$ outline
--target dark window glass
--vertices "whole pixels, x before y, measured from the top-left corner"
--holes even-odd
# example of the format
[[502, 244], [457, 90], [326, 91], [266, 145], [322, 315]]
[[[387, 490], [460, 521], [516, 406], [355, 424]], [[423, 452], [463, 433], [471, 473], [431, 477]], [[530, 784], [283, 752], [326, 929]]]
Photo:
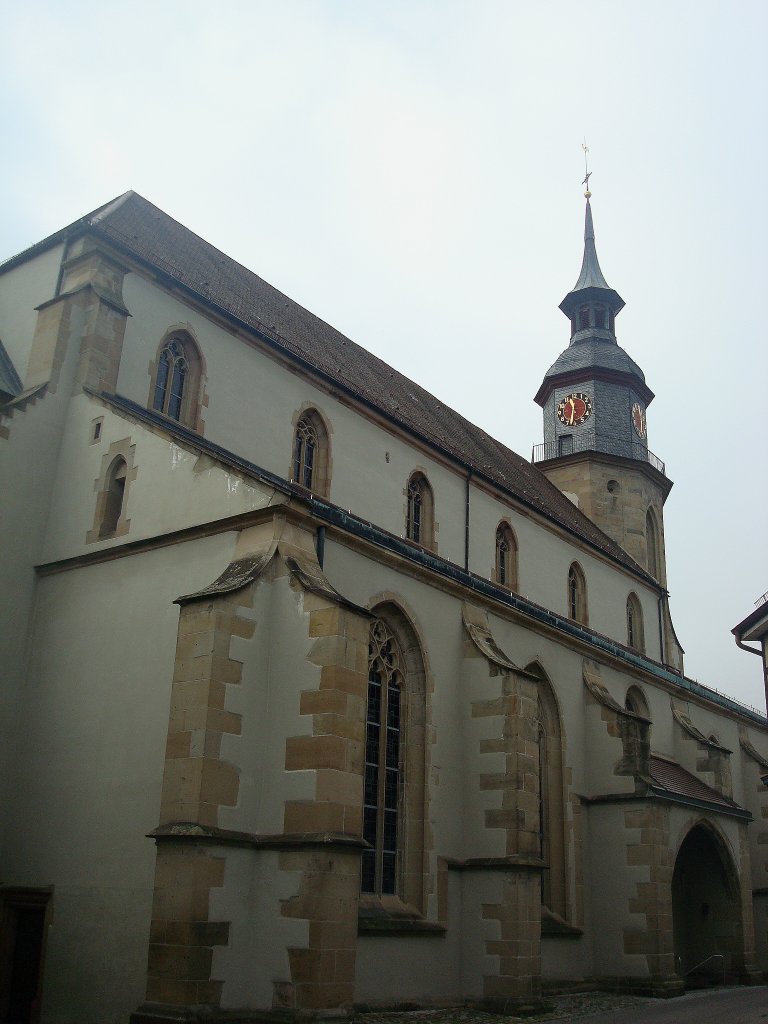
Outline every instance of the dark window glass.
[[397, 890], [397, 870], [399, 838], [401, 758], [401, 708], [402, 688], [401, 659], [395, 638], [381, 619], [372, 623], [369, 653], [369, 670], [364, 783], [363, 838], [371, 846], [362, 853], [361, 888], [364, 893], [394, 894]]
[[315, 458], [318, 442], [317, 432], [309, 417], [302, 417], [297, 424], [294, 449], [294, 481], [309, 490], [313, 490]]
[[164, 347], [160, 354], [158, 363], [153, 403], [153, 408], [176, 420], [181, 420], [185, 382], [187, 377], [188, 365], [183, 346], [178, 339], [171, 339]]
[[407, 538], [421, 544], [422, 538], [423, 498], [421, 480], [413, 479], [409, 482], [408, 491], [407, 530]]

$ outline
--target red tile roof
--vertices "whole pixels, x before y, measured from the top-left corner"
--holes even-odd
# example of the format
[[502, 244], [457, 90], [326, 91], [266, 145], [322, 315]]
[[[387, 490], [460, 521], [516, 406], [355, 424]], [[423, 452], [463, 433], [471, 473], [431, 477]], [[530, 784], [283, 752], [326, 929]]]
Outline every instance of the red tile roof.
[[678, 763], [652, 755], [649, 759], [649, 773], [656, 787], [669, 793], [678, 796], [712, 804], [718, 804], [733, 810], [739, 806], [683, 768]]

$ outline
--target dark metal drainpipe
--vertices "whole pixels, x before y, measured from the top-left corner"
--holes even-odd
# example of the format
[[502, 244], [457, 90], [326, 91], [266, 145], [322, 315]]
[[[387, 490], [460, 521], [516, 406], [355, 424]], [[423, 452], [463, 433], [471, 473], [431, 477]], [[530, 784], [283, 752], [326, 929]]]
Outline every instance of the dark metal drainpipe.
[[319, 566], [322, 570], [324, 561], [324, 551], [326, 530], [326, 526], [320, 526], [317, 528], [316, 541], [316, 552]]
[[658, 602], [657, 606], [658, 612], [658, 621], [660, 644], [660, 662], [663, 664], [667, 664], [664, 640], [663, 619], [662, 607], [664, 599], [664, 597], [661, 593], [658, 598]]
[[469, 558], [470, 536], [470, 482], [472, 474], [469, 470], [466, 480], [465, 503], [465, 556], [464, 565], [465, 571], [469, 572]]
[[[734, 633], [735, 642], [738, 647], [743, 650], [761, 657], [763, 661], [763, 669], [764, 685], [766, 701], [766, 713], [768, 716], [768, 660], [762, 647], [758, 649], [748, 646], [741, 640], [740, 636]], [[765, 780], [765, 785], [768, 785], [768, 781]], [[768, 780], [768, 774], [764, 778]]]

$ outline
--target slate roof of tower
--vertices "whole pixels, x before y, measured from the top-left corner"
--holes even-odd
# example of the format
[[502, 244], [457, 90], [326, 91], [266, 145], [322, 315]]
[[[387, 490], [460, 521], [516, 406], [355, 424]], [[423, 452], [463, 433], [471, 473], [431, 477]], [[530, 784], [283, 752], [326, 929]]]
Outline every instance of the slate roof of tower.
[[656, 586], [651, 577], [620, 547], [578, 510], [537, 468], [419, 386], [200, 237], [136, 193], [131, 191], [89, 214], [8, 261], [0, 268], [0, 272], [67, 238], [88, 230], [102, 236], [115, 246], [172, 279], [199, 298], [260, 333], [277, 348], [297, 358], [406, 429], [416, 433], [447, 454]]
[[545, 378], [570, 372], [589, 369], [601, 369], [632, 374], [644, 382], [645, 378], [642, 370], [616, 342], [590, 337], [572, 344], [560, 354], [544, 376]]

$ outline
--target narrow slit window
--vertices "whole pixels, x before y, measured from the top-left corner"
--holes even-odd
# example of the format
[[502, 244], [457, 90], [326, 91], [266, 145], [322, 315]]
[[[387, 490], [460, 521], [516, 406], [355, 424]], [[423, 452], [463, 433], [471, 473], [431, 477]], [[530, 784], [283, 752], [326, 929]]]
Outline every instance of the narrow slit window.
[[644, 648], [643, 621], [642, 612], [638, 597], [633, 593], [628, 596], [626, 607], [627, 637], [627, 645], [632, 648], [642, 652]]
[[575, 621], [587, 624], [586, 582], [582, 571], [576, 562], [570, 566], [568, 577], [568, 613], [570, 618]]

